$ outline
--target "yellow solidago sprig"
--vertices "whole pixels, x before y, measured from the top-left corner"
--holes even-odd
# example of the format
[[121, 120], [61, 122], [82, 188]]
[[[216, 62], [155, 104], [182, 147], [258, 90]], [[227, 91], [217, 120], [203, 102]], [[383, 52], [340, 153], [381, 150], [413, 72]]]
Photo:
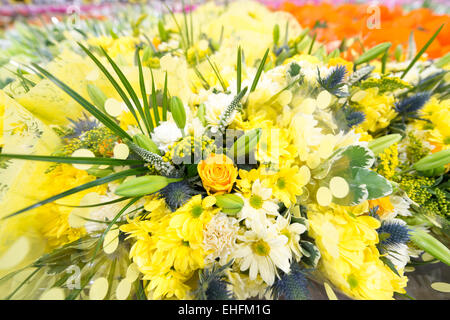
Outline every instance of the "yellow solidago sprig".
[[399, 162], [398, 157], [398, 147], [397, 143], [395, 143], [384, 151], [383, 153], [379, 154], [380, 162], [379, 166], [378, 167], [377, 172], [382, 175], [387, 179], [391, 179], [395, 174], [395, 170], [398, 166]]

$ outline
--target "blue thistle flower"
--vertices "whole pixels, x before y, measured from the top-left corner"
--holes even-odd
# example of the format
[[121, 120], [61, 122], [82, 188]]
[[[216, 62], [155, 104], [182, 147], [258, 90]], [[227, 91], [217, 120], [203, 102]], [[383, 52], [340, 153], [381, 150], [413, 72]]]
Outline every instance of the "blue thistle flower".
[[305, 300], [309, 299], [308, 281], [298, 263], [294, 261], [291, 265], [289, 274], [283, 273], [280, 278], [275, 281], [271, 288], [272, 295], [274, 299], [279, 299], [281, 296], [288, 300]]
[[230, 300], [234, 299], [232, 292], [226, 287], [228, 283], [225, 279], [224, 272], [226, 269], [230, 267], [233, 261], [231, 261], [223, 266], [219, 267], [215, 264], [210, 268], [205, 269], [199, 272], [199, 276], [198, 287], [194, 294], [196, 299], [201, 300]]
[[431, 96], [429, 92], [422, 92], [406, 98], [400, 101], [395, 104], [395, 111], [405, 116], [408, 114], [414, 114], [418, 112], [427, 102], [430, 98], [430, 96]]
[[398, 220], [384, 221], [383, 222], [380, 227], [377, 231], [379, 235], [380, 239], [380, 243], [381, 247], [386, 247], [395, 246], [401, 244], [405, 244], [409, 241], [410, 237], [409, 230], [407, 226], [403, 224]]
[[341, 96], [345, 94], [340, 89], [344, 84], [343, 82], [347, 73], [347, 71], [346, 67], [342, 65], [337, 65], [327, 77], [323, 79], [320, 75], [320, 71], [318, 69], [318, 82], [324, 89], [337, 96]]
[[82, 118], [75, 120], [69, 118], [68, 120], [72, 123], [72, 128], [71, 126], [72, 131], [71, 133], [65, 136], [65, 138], [72, 139], [80, 137], [83, 133], [90, 131], [98, 127], [100, 123], [95, 119], [91, 120], [87, 114], [83, 113], [84, 119]]
[[348, 108], [346, 114], [347, 125], [350, 129], [351, 128], [360, 124], [364, 122], [366, 118], [364, 113], [363, 112]]
[[179, 208], [192, 198], [195, 195], [199, 193], [191, 187], [188, 182], [184, 181], [177, 182], [171, 183], [164, 188], [159, 191], [160, 198], [164, 198], [166, 203], [173, 212]]

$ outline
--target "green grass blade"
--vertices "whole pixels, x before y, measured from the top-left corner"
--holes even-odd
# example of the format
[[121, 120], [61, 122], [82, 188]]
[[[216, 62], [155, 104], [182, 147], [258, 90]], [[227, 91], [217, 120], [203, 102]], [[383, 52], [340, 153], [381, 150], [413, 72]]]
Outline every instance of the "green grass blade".
[[156, 125], [154, 126], [158, 127], [160, 123], [160, 119], [158, 110], [156, 93], [154, 77], [153, 72], [151, 69], [152, 83], [151, 104], [152, 104], [153, 111]]
[[312, 52], [313, 47], [316, 40], [317, 34], [318, 33], [314, 33], [314, 35], [311, 42], [310, 46], [308, 50], [308, 54], [309, 56]]
[[[136, 93], [132, 87], [130, 83], [121, 70], [114, 61], [102, 47], [101, 49], [103, 53], [106, 57], [115, 71], [129, 95], [133, 101], [137, 110], [142, 118], [144, 118], [143, 109], [142, 111], [142, 106]], [[138, 122], [139, 127], [140, 126], [140, 122], [138, 121], [137, 117], [135, 117]], [[140, 58], [139, 61], [140, 63]]]
[[225, 83], [222, 77], [221, 76], [220, 72], [217, 67], [217, 65], [210, 60], [209, 56], [206, 56], [207, 60], [209, 64], [216, 76], [223, 89], [224, 93], [227, 89]]
[[242, 75], [242, 63], [241, 59], [242, 59], [241, 51], [241, 47], [239, 45], [238, 49], [237, 64], [237, 92], [239, 92], [241, 91]]
[[256, 74], [253, 80], [252, 86], [251, 87], [250, 92], [253, 92], [256, 88], [258, 82], [261, 75], [266, 61], [268, 56], [269, 50], [270, 49], [267, 49], [261, 62], [259, 66]]
[[167, 121], [168, 102], [168, 97], [167, 74], [167, 70], [165, 73], [165, 80], [163, 92], [162, 111], [163, 111], [162, 113], [163, 121]]
[[140, 111], [142, 119], [143, 119], [147, 129], [149, 136], [153, 129], [153, 123], [149, 123], [152, 122], [152, 118], [147, 117], [148, 114], [145, 114], [145, 111], [149, 109], [147, 93], [146, 94], [145, 83], [143, 73], [142, 65], [139, 53], [139, 49], [136, 49], [136, 54], [135, 54], [138, 66], [139, 72], [139, 80], [142, 97], [144, 106], [143, 107], [144, 109]]
[[26, 207], [6, 216], [2, 218], [2, 220], [7, 219], [11, 217], [16, 216], [22, 213], [42, 206], [46, 204], [79, 192], [87, 189], [101, 185], [113, 181], [130, 176], [145, 172], [148, 169], [144, 168], [140, 168], [138, 169], [131, 169], [118, 172], [106, 177], [95, 180], [65, 191], [61, 193]]
[[131, 201], [126, 204], [111, 221], [108, 225], [104, 232], [102, 234], [97, 243], [93, 256], [91, 261], [93, 261], [95, 258], [100, 247], [103, 243], [106, 235], [112, 227], [130, 206], [137, 202], [142, 197], [138, 197], [131, 199]]
[[443, 23], [440, 27], [433, 35], [424, 46], [416, 55], [414, 58], [405, 70], [401, 76], [401, 79], [405, 78], [404, 77], [414, 65], [420, 58], [423, 54], [428, 48], [435, 39], [440, 32], [444, 26], [444, 24]]
[[[120, 96], [130, 111], [137, 122], [140, 128], [140, 122], [135, 111], [133, 106], [125, 92], [123, 90], [111, 74], [101, 62], [85, 47], [80, 43], [78, 43], [82, 49], [93, 61], [99, 68], [102, 72], [108, 79]], [[121, 73], [124, 79], [123, 74], [111, 58], [107, 55], [105, 49], [101, 48], [102, 52], [103, 52], [120, 78], [119, 73]], [[139, 129], [143, 132], [142, 128]]]
[[88, 208], [101, 206], [108, 205], [124, 201], [131, 198], [127, 197], [120, 197], [120, 198], [106, 202], [105, 202], [89, 205], [75, 206], [71, 205], [67, 205], [56, 203], [55, 204], [60, 206], [76, 208]]
[[76, 101], [85, 109], [101, 122], [113, 132], [122, 138], [127, 139], [132, 139], [130, 135], [125, 131], [115, 122], [108, 116], [102, 112], [88, 101], [68, 86], [41, 67], [34, 63], [31, 64], [35, 69], [54, 83], [60, 88], [64, 91]]
[[28, 160], [36, 161], [53, 162], [59, 163], [78, 164], [82, 164], [105, 165], [120, 166], [133, 165], [141, 165], [146, 162], [139, 160], [124, 160], [111, 158], [77, 157], [46, 156], [40, 155], [30, 155], [14, 154], [10, 154], [0, 153], [0, 158], [6, 158]]

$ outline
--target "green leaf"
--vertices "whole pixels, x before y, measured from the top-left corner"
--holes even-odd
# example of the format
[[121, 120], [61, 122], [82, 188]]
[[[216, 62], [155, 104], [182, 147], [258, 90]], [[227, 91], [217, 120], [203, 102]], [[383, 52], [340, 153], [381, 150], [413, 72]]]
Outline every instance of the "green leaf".
[[136, 52], [136, 58], [138, 66], [139, 72], [139, 80], [141, 92], [142, 97], [144, 106], [143, 107], [143, 111], [141, 111], [141, 116], [146, 126], [149, 135], [153, 130], [154, 128], [152, 119], [151, 118], [148, 111], [149, 109], [148, 99], [145, 87], [145, 83], [143, 73], [142, 65], [141, 60], [139, 54], [139, 49], [137, 49]]
[[[114, 61], [101, 46], [101, 50], [115, 71], [120, 80], [134, 103], [142, 119], [144, 119], [144, 115], [142, 107], [136, 93], [127, 79], [121, 70]], [[94, 55], [90, 54], [91, 59], [95, 59], [94, 62], [99, 66], [102, 71], [108, 78], [122, 98], [130, 111], [136, 120], [140, 129], [143, 133], [139, 119], [131, 102], [112, 76], [109, 73], [106, 68], [104, 68], [98, 59], [96, 59]], [[140, 59], [138, 59], [138, 60], [140, 64]], [[123, 92], [123, 94], [120, 93]]]
[[444, 26], [444, 24], [443, 23], [440, 27], [433, 35], [424, 46], [417, 54], [414, 58], [410, 63], [401, 76], [401, 79], [405, 78], [404, 77], [414, 65], [420, 58], [423, 54], [428, 48], [435, 39], [440, 32]]
[[159, 126], [160, 122], [160, 119], [158, 110], [156, 93], [154, 77], [152, 69], [151, 68], [152, 86], [152, 92], [150, 97], [151, 101], [151, 105], [153, 110], [153, 114], [155, 119], [155, 127]]
[[355, 60], [354, 64], [357, 65], [367, 62], [368, 62], [384, 54], [388, 51], [392, 44], [390, 42], [386, 42], [378, 45], [370, 49], [364, 53], [357, 59]]
[[260, 128], [256, 128], [249, 131], [237, 139], [229, 151], [233, 152], [232, 158], [239, 159], [247, 155], [256, 148], [257, 145], [262, 134], [262, 130]]
[[165, 73], [165, 79], [163, 92], [162, 109], [162, 113], [163, 121], [167, 121], [167, 114], [169, 101], [168, 94], [167, 74], [167, 70]]
[[97, 243], [91, 262], [93, 262], [101, 245], [103, 244], [105, 236], [121, 216], [125, 213], [128, 208], [138, 201], [142, 197], [138, 197], [131, 199], [118, 213], [111, 221], [108, 225], [107, 227], [102, 234]]
[[222, 212], [223, 212], [230, 215], [234, 215], [241, 211], [243, 206], [244, 206], [244, 202], [242, 198], [234, 194], [226, 194], [222, 195], [219, 195], [215, 196], [216, 200], [216, 205], [221, 208]]
[[237, 60], [237, 92], [240, 92], [241, 90], [241, 86], [242, 78], [241, 80], [242, 74], [242, 57], [241, 48], [239, 45], [238, 49]]
[[83, 164], [106, 165], [120, 166], [133, 165], [143, 165], [145, 162], [141, 160], [123, 160], [111, 158], [83, 157], [68, 157], [50, 156], [32, 155], [10, 154], [0, 153], [0, 158], [5, 158], [18, 159], [38, 161], [51, 162], [61, 163], [78, 164]]
[[78, 208], [86, 208], [95, 207], [104, 206], [120, 202], [121, 202], [131, 198], [128, 197], [120, 197], [122, 198], [117, 198], [117, 199], [106, 202], [99, 203], [90, 205], [82, 205], [80, 206], [68, 205], [56, 203], [55, 204], [60, 206]]
[[147, 168], [140, 168], [138, 169], [132, 169], [121, 171], [106, 177], [94, 180], [74, 188], [68, 190], [56, 195], [41, 201], [17, 211], [2, 218], [2, 220], [7, 219], [11, 217], [16, 216], [22, 213], [42, 206], [46, 204], [79, 192], [90, 188], [105, 184], [106, 183], [124, 178], [130, 176], [142, 173], [148, 170]]
[[307, 265], [313, 268], [316, 268], [321, 256], [319, 249], [312, 243], [308, 241], [305, 241], [301, 240], [300, 243], [300, 248], [302, 252], [303, 256], [301, 261], [302, 261]]
[[[253, 92], [256, 88], [258, 82], [263, 70], [268, 56], [269, 50], [270, 49], [267, 49], [260, 63], [254, 78], [252, 84], [250, 91], [251, 92]], [[238, 92], [240, 92], [239, 90]]]
[[[130, 111], [140, 127], [140, 122], [135, 111], [133, 106], [129, 100], [128, 97], [114, 78], [98, 59], [85, 47], [80, 43], [78, 41], [78, 44], [82, 49], [91, 59], [99, 68], [102, 72], [108, 79], [120, 96]], [[116, 73], [119, 77], [121, 81], [125, 78], [119, 67], [112, 60], [103, 48], [101, 48], [102, 53], [106, 56]], [[142, 127], [141, 130], [142, 132]]]
[[338, 150], [337, 155], [332, 158], [332, 172], [338, 172], [343, 169], [351, 167], [355, 167], [370, 168], [373, 164], [375, 160], [373, 152], [368, 148], [364, 146], [360, 145], [351, 145], [346, 147], [345, 147]]
[[396, 275], [400, 277], [400, 275], [394, 264], [386, 257], [381, 256], [380, 259], [383, 263], [391, 269], [391, 271], [393, 271]]
[[366, 184], [368, 192], [368, 200], [375, 199], [384, 197], [392, 193], [392, 186], [387, 179], [373, 171], [365, 168], [352, 168], [352, 180], [360, 184]]
[[58, 79], [41, 67], [34, 63], [30, 64], [39, 72], [53, 82], [60, 88], [64, 91], [76, 101], [85, 109], [101, 122], [112, 131], [120, 137], [126, 139], [130, 139], [131, 141], [131, 136], [125, 131], [115, 122], [105, 114], [76, 92]]

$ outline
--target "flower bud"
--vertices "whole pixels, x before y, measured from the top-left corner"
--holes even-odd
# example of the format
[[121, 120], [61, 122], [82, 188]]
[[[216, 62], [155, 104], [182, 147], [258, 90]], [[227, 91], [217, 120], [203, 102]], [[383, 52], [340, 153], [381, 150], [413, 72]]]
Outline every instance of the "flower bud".
[[94, 105], [98, 107], [100, 110], [105, 111], [104, 106], [105, 102], [107, 99], [106, 95], [96, 86], [92, 84], [87, 84], [87, 91], [90, 98]]
[[169, 178], [163, 176], [151, 175], [139, 177], [126, 181], [117, 187], [114, 193], [120, 196], [132, 197], [141, 196], [154, 193], [160, 190], [165, 187], [170, 183], [182, 180], [183, 179]]
[[381, 153], [395, 143], [401, 140], [401, 138], [402, 138], [400, 134], [391, 134], [373, 140], [368, 143], [369, 150], [370, 148], [374, 154], [377, 155]]
[[230, 215], [234, 215], [241, 211], [242, 207], [243, 207], [244, 203], [243, 199], [238, 196], [234, 194], [225, 194], [223, 195], [219, 195], [215, 196], [216, 198], [216, 205], [221, 208], [221, 211], [225, 213]]
[[418, 171], [427, 171], [427, 170], [439, 168], [446, 165], [450, 163], [450, 149], [446, 149], [448, 150], [442, 150], [433, 154], [431, 154], [423, 158], [417, 162], [413, 165], [413, 168]]
[[236, 140], [236, 141], [233, 145], [231, 150], [233, 150], [235, 158], [239, 158], [245, 156], [245, 155], [250, 153], [257, 145], [261, 136], [262, 132], [260, 128], [256, 128], [247, 132]]
[[140, 147], [159, 155], [160, 155], [160, 152], [157, 146], [153, 141], [152, 139], [151, 139], [147, 136], [143, 134], [135, 134], [137, 135], [133, 136], [133, 142]]
[[170, 110], [172, 114], [174, 120], [177, 125], [181, 130], [185, 128], [186, 122], [186, 115], [184, 106], [180, 98], [179, 98], [175, 96], [171, 98], [170, 103]]
[[422, 230], [418, 229], [414, 229], [411, 233], [411, 239], [414, 244], [437, 259], [450, 266], [450, 250], [446, 246], [429, 234]]

